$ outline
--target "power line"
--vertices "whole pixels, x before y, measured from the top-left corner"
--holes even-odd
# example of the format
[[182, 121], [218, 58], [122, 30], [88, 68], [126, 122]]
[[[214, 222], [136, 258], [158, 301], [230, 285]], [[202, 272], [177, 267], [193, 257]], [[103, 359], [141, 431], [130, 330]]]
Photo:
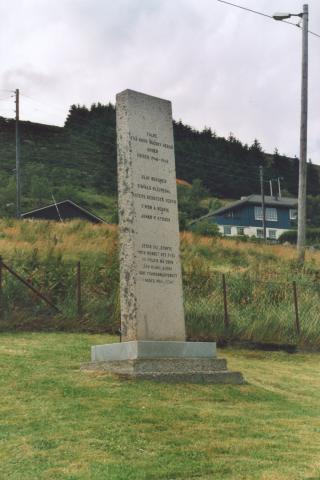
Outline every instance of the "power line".
[[[274, 20], [273, 16], [254, 10], [240, 5], [229, 2], [225, 0], [217, 0], [218, 2], [244, 10], [261, 16], [269, 18], [273, 20]], [[286, 23], [288, 24], [296, 27], [301, 28], [299, 23], [296, 23], [285, 20], [282, 20], [282, 23]], [[308, 29], [308, 33], [318, 37], [320, 38], [320, 35], [316, 33], [309, 30]]]
[[320, 38], [320, 35], [316, 33], [309, 30], [308, 29], [308, 33]]
[[25, 94], [21, 94], [23, 97], [30, 101], [34, 102], [43, 107], [47, 107], [52, 111], [53, 109], [58, 110], [65, 113], [66, 111], [69, 107], [56, 106], [50, 105], [47, 103], [37, 100], [30, 96]]
[[[274, 18], [270, 15], [242, 6], [223, 0], [217, 0], [218, 2], [226, 4], [243, 10], [262, 16], [272, 19]], [[299, 25], [295, 23], [283, 20], [284, 23], [286, 23], [299, 27]]]
[[228, 5], [233, 6], [237, 8], [257, 14], [266, 17], [271, 18], [273, 17], [267, 14], [250, 9], [249, 8], [234, 4], [230, 2], [223, 0], [217, 0], [218, 2], [223, 3]]

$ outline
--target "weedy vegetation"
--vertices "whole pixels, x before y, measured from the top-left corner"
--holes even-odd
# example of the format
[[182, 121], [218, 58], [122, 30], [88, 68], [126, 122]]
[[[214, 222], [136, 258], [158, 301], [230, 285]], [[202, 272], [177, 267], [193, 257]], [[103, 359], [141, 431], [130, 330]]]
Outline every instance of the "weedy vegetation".
[[[214, 237], [205, 237], [195, 233], [186, 232], [181, 234], [181, 249], [187, 329], [189, 339], [290, 343], [316, 347], [320, 345], [320, 321], [318, 315], [320, 300], [319, 278], [320, 252], [308, 251], [304, 268], [296, 264], [296, 251], [292, 247], [280, 245], [266, 245]], [[0, 221], [0, 251], [4, 261], [57, 305], [61, 313], [57, 314], [41, 300], [4, 270], [3, 277], [0, 326], [1, 330], [53, 330], [103, 332], [116, 333], [120, 325], [118, 244], [117, 227], [110, 225], [93, 225], [80, 221], [61, 223], [41, 221], [20, 221], [9, 219]], [[81, 261], [82, 314], [78, 315], [76, 293], [76, 264]], [[293, 280], [297, 284], [300, 331], [298, 335], [293, 295]], [[228, 326], [226, 326], [223, 300], [222, 279], [223, 272], [226, 280], [227, 292]]]

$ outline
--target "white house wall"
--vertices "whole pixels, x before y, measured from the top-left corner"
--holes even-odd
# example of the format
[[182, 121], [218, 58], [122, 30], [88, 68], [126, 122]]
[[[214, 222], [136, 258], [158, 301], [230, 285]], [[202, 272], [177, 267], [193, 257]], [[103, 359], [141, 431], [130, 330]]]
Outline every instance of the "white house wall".
[[[224, 226], [228, 227], [228, 225], [218, 225], [219, 231], [222, 235], [227, 236], [239, 236], [237, 232], [237, 228], [239, 227], [244, 229], [244, 235], [248, 236], [249, 237], [253, 237], [253, 236], [257, 237], [257, 230], [261, 230], [263, 228], [261, 227], [242, 227], [241, 225], [235, 226], [230, 226], [231, 228], [231, 234], [225, 234], [224, 231]], [[278, 240], [282, 233], [289, 231], [288, 229], [270, 228], [266, 228], [266, 230], [267, 238], [271, 238], [269, 236], [269, 230], [275, 230], [276, 232], [276, 238], [274, 239]]]

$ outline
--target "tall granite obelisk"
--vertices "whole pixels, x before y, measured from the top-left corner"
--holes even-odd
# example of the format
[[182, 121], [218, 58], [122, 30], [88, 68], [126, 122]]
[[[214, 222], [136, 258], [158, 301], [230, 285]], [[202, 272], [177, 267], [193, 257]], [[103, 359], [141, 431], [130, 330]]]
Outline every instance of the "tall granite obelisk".
[[171, 104], [171, 102], [128, 90], [117, 95], [117, 140], [118, 162], [120, 256], [120, 271], [121, 325], [123, 340], [172, 340], [185, 341], [185, 329], [179, 245], [179, 231]]
[[216, 344], [212, 342], [186, 342], [179, 246], [179, 232], [171, 102], [130, 90], [125, 90], [117, 95], [117, 138], [120, 259], [120, 285], [122, 342], [117, 344], [97, 345], [92, 347], [92, 362], [84, 367], [109, 371], [123, 376], [171, 381], [203, 381], [213, 383], [244, 383], [241, 373], [227, 371], [225, 360], [216, 358]]

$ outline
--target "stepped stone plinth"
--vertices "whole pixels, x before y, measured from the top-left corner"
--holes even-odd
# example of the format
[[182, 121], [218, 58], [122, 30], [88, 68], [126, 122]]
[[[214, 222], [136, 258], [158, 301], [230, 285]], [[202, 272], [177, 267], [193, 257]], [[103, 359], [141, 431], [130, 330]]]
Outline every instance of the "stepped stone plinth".
[[216, 357], [216, 344], [212, 342], [190, 342], [168, 341], [132, 341], [115, 344], [109, 344], [93, 346], [91, 353], [91, 362], [82, 365], [82, 370], [101, 371], [114, 373], [123, 378], [146, 379], [169, 382], [214, 383], [227, 383], [240, 384], [245, 383], [240, 372], [228, 372], [226, 360]]

